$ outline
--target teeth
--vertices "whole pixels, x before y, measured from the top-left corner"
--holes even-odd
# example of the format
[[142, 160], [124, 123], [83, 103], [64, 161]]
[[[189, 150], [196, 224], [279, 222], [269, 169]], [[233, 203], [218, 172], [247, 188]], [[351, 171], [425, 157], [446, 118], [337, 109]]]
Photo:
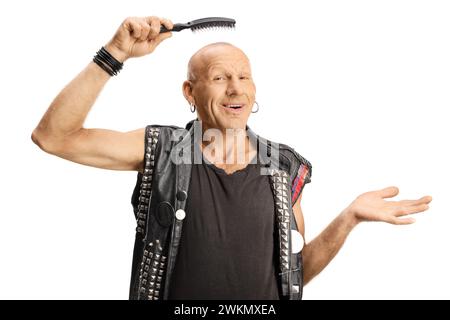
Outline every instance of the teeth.
[[241, 105], [226, 105], [226, 107], [233, 108], [239, 108], [243, 106]]

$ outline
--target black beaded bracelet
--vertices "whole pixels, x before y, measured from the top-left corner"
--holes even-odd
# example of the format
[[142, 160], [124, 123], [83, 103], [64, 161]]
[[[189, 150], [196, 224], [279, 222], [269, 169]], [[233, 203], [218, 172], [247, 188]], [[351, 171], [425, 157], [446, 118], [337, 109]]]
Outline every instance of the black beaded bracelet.
[[93, 61], [98, 65], [106, 72], [111, 76], [114, 76], [118, 74], [123, 67], [123, 63], [122, 63], [116, 59], [103, 47], [96, 53], [96, 56], [94, 56]]

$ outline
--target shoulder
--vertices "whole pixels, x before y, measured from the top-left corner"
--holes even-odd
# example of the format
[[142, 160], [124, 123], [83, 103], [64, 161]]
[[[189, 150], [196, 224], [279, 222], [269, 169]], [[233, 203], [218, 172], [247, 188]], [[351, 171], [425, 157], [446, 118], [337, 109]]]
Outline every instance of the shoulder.
[[171, 141], [174, 134], [174, 132], [183, 131], [184, 133], [185, 129], [177, 126], [171, 125], [150, 124], [145, 126], [145, 134], [146, 144], [149, 143], [153, 140], [161, 140], [165, 142], [170, 141]]
[[146, 131], [153, 129], [154, 130], [166, 130], [170, 131], [182, 129], [185, 129], [178, 126], [172, 125], [167, 125], [153, 124], [149, 124], [145, 126]]
[[312, 168], [312, 165], [310, 161], [309, 161], [303, 156], [299, 153], [293, 148], [285, 144], [279, 143], [279, 148], [280, 156], [287, 158], [291, 163], [291, 166], [298, 167], [302, 165], [308, 168], [310, 172]]
[[310, 182], [311, 172], [312, 174], [312, 165], [310, 161], [309, 161], [292, 147], [288, 145], [281, 143], [273, 143], [272, 141], [272, 145], [276, 145], [278, 149], [279, 159], [278, 158], [280, 168], [289, 173], [292, 182], [300, 175], [302, 176], [306, 183]]
[[273, 141], [256, 134], [248, 127], [248, 132], [250, 137], [255, 138], [259, 141], [258, 146], [260, 154], [260, 157], [264, 163], [275, 163], [275, 166], [289, 174], [290, 178], [293, 183], [299, 174], [303, 174], [305, 182], [309, 182], [312, 170], [312, 166], [310, 162], [293, 148], [286, 144]]
[[300, 196], [305, 185], [311, 182], [312, 166], [310, 162], [306, 158], [301, 155], [293, 148], [289, 146], [284, 144], [279, 144], [280, 156], [280, 163], [284, 157], [290, 163], [289, 167], [289, 171], [291, 183], [291, 202], [293, 206], [296, 203]]

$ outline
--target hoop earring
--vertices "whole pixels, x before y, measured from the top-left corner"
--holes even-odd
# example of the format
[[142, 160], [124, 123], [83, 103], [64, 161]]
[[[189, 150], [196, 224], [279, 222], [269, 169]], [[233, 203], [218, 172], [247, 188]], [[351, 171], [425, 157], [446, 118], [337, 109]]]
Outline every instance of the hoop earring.
[[196, 110], [196, 105], [195, 107], [194, 103], [190, 103], [190, 110], [193, 114]]
[[258, 103], [257, 102], [256, 100], [255, 103], [257, 106], [257, 107], [256, 111], [253, 111], [253, 108], [251, 112], [253, 113], [257, 113], [259, 111], [260, 107]]

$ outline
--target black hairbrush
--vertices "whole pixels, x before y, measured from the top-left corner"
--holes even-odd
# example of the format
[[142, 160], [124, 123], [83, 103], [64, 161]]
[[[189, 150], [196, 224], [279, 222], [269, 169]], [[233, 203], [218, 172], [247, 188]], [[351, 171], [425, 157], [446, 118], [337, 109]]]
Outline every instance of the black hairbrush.
[[177, 32], [186, 29], [191, 29], [192, 31], [196, 31], [206, 29], [218, 27], [225, 28], [234, 28], [236, 22], [234, 19], [219, 17], [210, 17], [206, 18], [194, 20], [187, 23], [177, 23], [173, 25], [173, 29], [171, 30], [166, 29], [164, 26], [161, 26], [160, 33], [169, 32]]

